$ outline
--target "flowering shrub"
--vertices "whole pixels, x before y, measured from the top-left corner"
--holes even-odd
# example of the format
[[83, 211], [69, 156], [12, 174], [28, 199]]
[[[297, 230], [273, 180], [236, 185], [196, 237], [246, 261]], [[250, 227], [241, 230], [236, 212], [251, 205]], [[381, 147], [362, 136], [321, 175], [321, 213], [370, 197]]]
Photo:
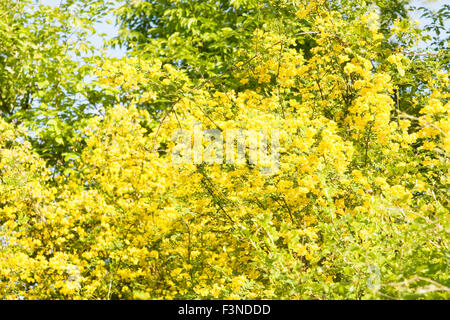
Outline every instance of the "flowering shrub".
[[[399, 110], [395, 97], [399, 83], [414, 63], [405, 53], [407, 48], [392, 53], [383, 43], [387, 39], [377, 28], [378, 15], [365, 8], [359, 20], [346, 19], [341, 12], [324, 9], [318, 1], [298, 10], [297, 17], [309, 21], [315, 28], [295, 35], [256, 30], [252, 47], [240, 53], [242, 61], [228, 75], [238, 85], [231, 89], [221, 85], [220, 77], [195, 84], [183, 71], [154, 59], [123, 58], [104, 62], [98, 66], [99, 85], [120, 97], [121, 104], [106, 110], [105, 116], [93, 117], [83, 131], [84, 147], [72, 170], [65, 173], [52, 173], [24, 140], [24, 132], [2, 121], [0, 125], [0, 228], [2, 236], [0, 251], [0, 296], [4, 298], [147, 299], [296, 299], [449, 298], [448, 249], [448, 176], [449, 130], [448, 73], [439, 71], [425, 79], [425, 86], [410, 100], [421, 112], [412, 115]], [[266, 174], [253, 164], [191, 162], [177, 165], [172, 162], [173, 134], [178, 129], [193, 130], [199, 122], [206, 129], [241, 129], [248, 130], [275, 129], [279, 131], [279, 169], [273, 174]], [[296, 45], [307, 36], [316, 44], [308, 55]], [[392, 31], [401, 36], [415, 36], [414, 26]], [[248, 152], [251, 144], [250, 138], [245, 144]]]

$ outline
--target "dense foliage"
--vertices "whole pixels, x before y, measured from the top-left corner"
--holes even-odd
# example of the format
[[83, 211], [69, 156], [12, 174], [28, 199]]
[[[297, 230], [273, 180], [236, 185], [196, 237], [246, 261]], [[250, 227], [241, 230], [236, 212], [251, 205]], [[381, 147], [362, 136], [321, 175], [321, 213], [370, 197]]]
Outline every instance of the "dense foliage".
[[[93, 25], [111, 6], [102, 1], [66, 1], [59, 9], [24, 1], [1, 1], [0, 16], [10, 20], [0, 23], [0, 110], [0, 297], [4, 299], [367, 299], [446, 299], [450, 298], [449, 251], [448, 157], [450, 150], [449, 119], [448, 39], [428, 34], [444, 22], [434, 21], [425, 29], [407, 17], [408, 4], [401, 1], [129, 1], [114, 11], [123, 27], [114, 44], [126, 44], [129, 50], [126, 58], [107, 58], [86, 41]], [[279, 131], [279, 168], [268, 173], [261, 169], [273, 166], [273, 162], [209, 163], [195, 160], [185, 164], [173, 163], [174, 134], [179, 128], [201, 134], [204, 129], [232, 130]], [[247, 151], [264, 136], [257, 134], [246, 141]], [[449, 16], [448, 5], [436, 14], [438, 20]], [[75, 55], [80, 46], [91, 56]], [[203, 139], [205, 157], [209, 140]], [[78, 41], [67, 40], [76, 33]]]

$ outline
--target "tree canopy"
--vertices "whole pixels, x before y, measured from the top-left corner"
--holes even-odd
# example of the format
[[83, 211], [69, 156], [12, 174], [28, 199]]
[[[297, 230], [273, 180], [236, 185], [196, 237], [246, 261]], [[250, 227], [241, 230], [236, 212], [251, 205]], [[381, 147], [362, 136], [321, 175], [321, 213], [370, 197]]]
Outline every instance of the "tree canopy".
[[[0, 291], [1, 299], [449, 299], [450, 287], [448, 264], [449, 203], [448, 198], [449, 113], [448, 36], [441, 33], [449, 6], [435, 13], [419, 8], [432, 22], [424, 26], [408, 17], [411, 8], [406, 1], [326, 1], [126, 1], [120, 5], [112, 1], [69, 1], [55, 7], [24, 1], [0, 1]], [[128, 52], [123, 58], [110, 58], [88, 42], [97, 22], [108, 13], [116, 15], [120, 34], [106, 45], [124, 45]], [[174, 150], [181, 145], [174, 137], [176, 132], [187, 133], [185, 161], [174, 162]], [[241, 145], [228, 144], [231, 131], [249, 133]], [[242, 162], [228, 156], [240, 148], [246, 152]], [[227, 153], [227, 162], [218, 156]]]

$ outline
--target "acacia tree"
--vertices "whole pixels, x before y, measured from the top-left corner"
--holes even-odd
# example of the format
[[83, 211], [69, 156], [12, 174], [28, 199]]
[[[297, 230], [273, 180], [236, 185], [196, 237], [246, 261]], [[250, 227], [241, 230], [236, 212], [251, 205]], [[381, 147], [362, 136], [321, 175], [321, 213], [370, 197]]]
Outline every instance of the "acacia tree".
[[[127, 1], [116, 11], [120, 28], [120, 34], [112, 43], [116, 45], [126, 45], [131, 53], [140, 56], [160, 58], [163, 63], [170, 63], [186, 68], [192, 80], [197, 81], [224, 73], [244, 58], [258, 53], [259, 47], [255, 46], [253, 52], [248, 52], [255, 35], [255, 30], [270, 31], [288, 37], [297, 33], [314, 32], [315, 26], [307, 19], [295, 19], [295, 13], [303, 2], [286, 0], [268, 1]], [[412, 10], [420, 10], [425, 18], [431, 18], [430, 23], [422, 28], [430, 38], [426, 46], [433, 54], [422, 53], [417, 48], [404, 57], [402, 69], [408, 69], [407, 75], [403, 72], [395, 79], [396, 87], [393, 97], [397, 102], [399, 110], [418, 116], [419, 111], [411, 102], [411, 98], [421, 93], [429, 78], [429, 70], [438, 70], [445, 69], [449, 61], [447, 46], [448, 38], [448, 30], [446, 37], [444, 21], [450, 16], [449, 5], [444, 5], [435, 13], [424, 7], [415, 8], [409, 5], [409, 1], [398, 0], [352, 1], [324, 1], [322, 5], [329, 10], [342, 11], [344, 20], [351, 21], [358, 19], [358, 12], [355, 8], [370, 7], [379, 13], [379, 22], [376, 27], [384, 37], [381, 47], [388, 50], [382, 52], [394, 52], [410, 46], [420, 38], [413, 34], [397, 37], [391, 30], [408, 27], [413, 22], [408, 19], [408, 12]], [[302, 37], [295, 44], [297, 50], [302, 50], [307, 58], [311, 57], [311, 49], [316, 45], [311, 37]], [[228, 88], [235, 88], [235, 82], [224, 77], [221, 83]], [[153, 106], [141, 106], [151, 110]], [[415, 63], [408, 63], [411, 58]], [[255, 41], [265, 41], [261, 38]]]
[[[202, 81], [187, 70], [154, 57], [103, 59], [97, 67], [98, 82], [105, 92], [112, 92], [121, 103], [113, 107], [105, 103], [106, 114], [91, 118], [83, 128], [86, 142], [70, 173], [52, 177], [46, 165], [24, 138], [25, 134], [20, 127], [0, 121], [0, 297], [5, 298], [87, 298], [142, 299], [269, 298], [288, 299], [449, 298], [448, 255], [448, 177], [449, 129], [448, 74], [442, 64], [426, 64], [430, 71], [408, 102], [420, 111], [413, 115], [400, 110], [395, 94], [399, 81], [424, 62], [408, 58], [415, 41], [406, 41], [401, 49], [385, 45], [390, 38], [425, 40], [417, 26], [407, 21], [396, 21], [390, 30], [379, 29], [380, 16], [372, 6], [354, 6], [351, 13], [325, 6], [322, 0], [297, 5], [295, 15], [302, 25], [315, 27], [290, 32], [256, 29], [238, 63], [220, 75]], [[274, 163], [197, 163], [173, 164], [171, 155], [175, 142], [171, 137], [177, 129], [192, 130], [201, 122], [203, 129], [279, 130], [279, 170], [268, 176], [259, 170]], [[301, 50], [305, 39], [315, 45], [309, 50]]]

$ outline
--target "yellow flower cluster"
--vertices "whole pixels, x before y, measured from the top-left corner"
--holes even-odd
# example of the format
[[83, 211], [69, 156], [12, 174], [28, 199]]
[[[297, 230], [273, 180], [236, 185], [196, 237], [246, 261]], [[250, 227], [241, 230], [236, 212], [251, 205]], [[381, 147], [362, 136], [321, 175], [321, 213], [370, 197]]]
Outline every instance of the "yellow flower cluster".
[[[164, 298], [315, 298], [321, 284], [331, 286], [344, 275], [335, 265], [340, 261], [347, 267], [359, 253], [345, 255], [327, 249], [324, 244], [337, 242], [343, 247], [354, 245], [368, 250], [377, 246], [377, 235], [388, 228], [395, 234], [405, 231], [405, 237], [413, 231], [411, 222], [419, 215], [427, 218], [438, 212], [448, 213], [437, 201], [427, 204], [414, 200], [413, 191], [437, 197], [432, 175], [445, 179], [441, 171], [444, 160], [440, 152], [449, 153], [448, 97], [436, 90], [422, 109], [422, 117], [415, 119], [393, 117], [392, 80], [388, 73], [374, 70], [370, 45], [375, 47], [380, 35], [375, 28], [377, 17], [373, 14], [356, 23], [347, 22], [337, 13], [309, 6], [297, 16], [314, 20], [320, 30], [313, 36], [317, 44], [310, 59], [293, 47], [296, 38], [260, 32], [254, 40], [263, 39], [259, 54], [254, 63], [234, 74], [241, 81], [235, 90], [226, 90], [209, 82], [195, 87], [177, 69], [159, 62], [130, 59], [106, 62], [99, 69], [98, 77], [103, 86], [127, 95], [127, 103], [108, 110], [105, 116], [92, 119], [85, 131], [87, 140], [75, 173], [54, 178], [59, 183], [55, 187], [43, 162], [31, 153], [30, 145], [20, 142], [21, 133], [0, 121], [0, 245], [0, 280], [7, 278], [9, 284], [0, 286], [0, 297], [11, 298]], [[264, 175], [258, 166], [250, 164], [205, 163], [173, 164], [170, 155], [173, 132], [178, 129], [193, 130], [199, 122], [207, 129], [280, 130], [280, 170], [274, 175]], [[138, 106], [144, 102], [150, 105], [175, 87], [170, 105], [155, 117]], [[358, 30], [367, 30], [374, 43], [363, 48], [360, 41], [371, 42], [352, 36]], [[398, 212], [418, 213], [403, 217], [404, 223], [397, 225], [386, 207]], [[367, 227], [354, 231], [348, 228], [349, 221], [370, 221]], [[426, 140], [420, 150], [412, 145], [418, 138]], [[417, 161], [406, 166], [404, 156], [411, 156]], [[367, 253], [366, 262], [359, 270], [376, 260]], [[387, 61], [399, 65], [398, 56], [391, 56]], [[420, 168], [431, 169], [426, 178]], [[142, 123], [155, 123], [150, 129]]]

